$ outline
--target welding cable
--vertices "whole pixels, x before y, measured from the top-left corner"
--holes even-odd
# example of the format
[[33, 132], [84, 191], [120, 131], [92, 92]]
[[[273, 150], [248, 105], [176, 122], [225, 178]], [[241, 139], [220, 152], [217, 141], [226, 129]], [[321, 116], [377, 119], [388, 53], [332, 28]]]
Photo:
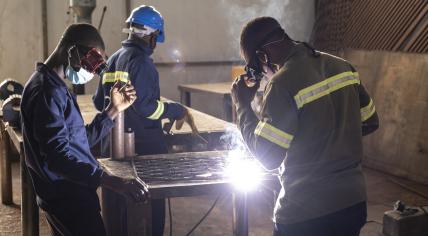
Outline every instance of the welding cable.
[[172, 220], [172, 216], [171, 203], [170, 198], [167, 198], [168, 206], [169, 222], [169, 235], [172, 236], [172, 225], [173, 227]]
[[190, 236], [191, 232], [192, 234], [193, 232], [205, 219], [211, 212], [214, 208], [221, 197], [221, 195], [218, 195], [218, 196], [215, 200], [213, 204], [205, 214], [198, 222], [186, 235], [186, 236]]
[[371, 223], [375, 223], [381, 225], [382, 225], [384, 224], [380, 222], [375, 220], [368, 220], [367, 219], [366, 224]]

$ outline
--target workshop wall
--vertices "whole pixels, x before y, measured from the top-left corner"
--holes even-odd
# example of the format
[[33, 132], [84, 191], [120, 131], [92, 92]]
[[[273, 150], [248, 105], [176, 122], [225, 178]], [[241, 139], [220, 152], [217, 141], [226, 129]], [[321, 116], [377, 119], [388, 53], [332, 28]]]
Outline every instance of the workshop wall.
[[359, 70], [361, 80], [373, 98], [380, 120], [380, 129], [373, 134], [364, 138], [364, 164], [368, 166], [388, 173], [407, 178], [423, 183], [428, 184], [428, 84], [428, 54], [419, 54], [395, 52], [354, 50], [347, 49], [344, 56]]
[[[263, 15], [268, 15], [276, 17], [286, 29], [291, 36], [299, 40], [308, 40], [311, 32], [314, 19], [314, 0], [291, 1], [287, 0], [180, 0], [173, 1], [167, 0], [130, 0], [130, 9], [142, 4], [153, 5], [162, 13], [166, 21], [166, 43], [159, 44], [153, 56], [156, 63], [164, 63], [158, 68], [161, 76], [161, 95], [176, 100], [180, 99], [176, 85], [184, 83], [230, 81], [230, 70], [231, 66], [217, 63], [201, 65], [185, 65], [184, 62], [226, 62], [231, 64], [240, 60], [239, 51], [239, 36], [243, 24], [252, 18]], [[43, 59], [43, 44], [41, 8], [42, 0], [27, 1], [23, 0], [1, 0], [0, 17], [0, 80], [10, 76], [24, 83], [34, 70], [34, 63]], [[93, 13], [92, 20], [94, 25], [98, 27], [103, 7], [107, 5], [107, 10], [101, 30], [102, 35], [106, 43], [107, 53], [111, 54], [120, 47], [120, 42], [127, 36], [121, 32], [127, 15], [125, 1], [109, 0], [97, 0], [97, 7]], [[47, 11], [48, 49], [49, 53], [54, 49], [63, 31], [67, 25], [73, 22], [73, 17], [68, 8], [68, 0], [47, 0]], [[203, 99], [195, 99], [194, 107], [215, 115], [222, 116], [220, 98], [208, 98], [211, 103], [220, 105], [206, 106], [207, 97]], [[87, 87], [87, 93], [93, 93], [98, 81], [93, 81]]]

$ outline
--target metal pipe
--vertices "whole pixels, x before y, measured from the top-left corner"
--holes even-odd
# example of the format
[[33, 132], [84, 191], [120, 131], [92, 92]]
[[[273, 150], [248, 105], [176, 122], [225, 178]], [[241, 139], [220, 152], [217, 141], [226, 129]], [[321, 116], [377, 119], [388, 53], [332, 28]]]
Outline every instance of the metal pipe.
[[124, 142], [125, 156], [128, 160], [129, 159], [135, 156], [135, 135], [132, 129], [128, 129], [124, 134], [125, 144]]
[[43, 58], [46, 59], [48, 58], [48, 29], [47, 24], [48, 26], [47, 9], [47, 0], [41, 0], [42, 14], [42, 42], [43, 40], [42, 48]]
[[96, 0], [70, 0], [70, 6], [73, 11], [74, 18], [74, 22], [77, 23], [87, 23], [91, 24], [92, 22], [92, 13], [96, 6]]
[[125, 116], [124, 112], [120, 112], [115, 119], [115, 125], [113, 129], [112, 128], [111, 143], [111, 151], [112, 159], [117, 160], [124, 160], [125, 158], [125, 149], [124, 130], [125, 132], [124, 117]]

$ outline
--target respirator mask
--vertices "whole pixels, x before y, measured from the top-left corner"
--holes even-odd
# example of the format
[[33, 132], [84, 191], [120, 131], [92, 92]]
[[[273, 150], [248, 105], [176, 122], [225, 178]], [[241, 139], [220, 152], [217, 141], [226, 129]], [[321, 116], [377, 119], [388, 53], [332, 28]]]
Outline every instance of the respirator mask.
[[[94, 78], [95, 74], [100, 75], [107, 68], [107, 64], [102, 55], [96, 48], [89, 48], [88, 52], [82, 57], [80, 57], [79, 51], [76, 45], [73, 45], [68, 51], [69, 56], [68, 59], [68, 65], [65, 72], [67, 79], [73, 84], [85, 84]], [[75, 70], [71, 65], [70, 61], [73, 50], [76, 52], [75, 54], [79, 60], [79, 69]]]

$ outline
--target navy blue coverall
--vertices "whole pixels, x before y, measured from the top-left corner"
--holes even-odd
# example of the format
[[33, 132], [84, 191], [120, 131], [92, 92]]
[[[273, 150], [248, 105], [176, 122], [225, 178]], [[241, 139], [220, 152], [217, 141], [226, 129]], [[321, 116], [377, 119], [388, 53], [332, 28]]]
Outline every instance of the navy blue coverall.
[[[107, 71], [104, 73], [93, 99], [95, 105], [98, 110], [103, 110], [108, 102], [108, 92], [116, 81], [121, 81], [125, 83], [130, 80], [136, 91], [137, 95], [137, 99], [131, 107], [125, 111], [125, 128], [134, 130], [135, 135], [135, 143], [136, 153], [140, 155], [161, 154], [168, 152], [166, 140], [162, 128], [161, 120], [167, 118], [174, 120], [180, 119], [184, 114], [184, 107], [178, 103], [160, 101], [159, 75], [151, 57], [153, 49], [141, 43], [131, 40], [126, 40], [122, 43], [122, 47], [109, 58]], [[163, 230], [165, 218], [165, 204], [163, 199], [159, 200], [152, 200], [153, 235], [163, 235]]]
[[42, 63], [38, 63], [35, 71], [27, 83], [24, 90], [21, 104], [22, 126], [27, 167], [32, 180], [37, 197], [37, 203], [47, 214], [46, 216], [53, 229], [55, 235], [104, 235], [105, 231], [100, 212], [99, 200], [96, 191], [103, 173], [96, 160], [90, 152], [90, 148], [94, 145], [110, 131], [114, 124], [112, 120], [104, 113], [98, 113], [90, 125], [85, 126], [75, 96], [69, 92], [63, 80], [52, 70]]

